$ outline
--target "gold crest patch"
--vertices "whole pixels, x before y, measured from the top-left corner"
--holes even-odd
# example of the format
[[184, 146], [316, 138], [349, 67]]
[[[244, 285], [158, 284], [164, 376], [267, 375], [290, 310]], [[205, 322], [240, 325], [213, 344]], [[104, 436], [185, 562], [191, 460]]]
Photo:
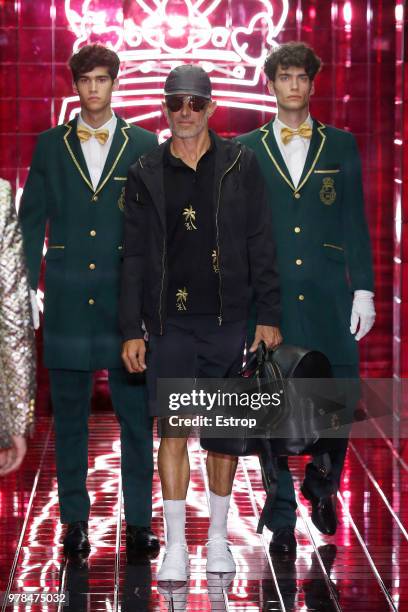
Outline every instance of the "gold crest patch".
[[336, 192], [334, 186], [334, 178], [328, 177], [323, 179], [323, 183], [320, 192], [320, 198], [324, 205], [331, 205], [335, 202], [336, 198]]
[[118, 200], [118, 205], [119, 209], [123, 212], [125, 207], [125, 187], [122, 187], [120, 196]]

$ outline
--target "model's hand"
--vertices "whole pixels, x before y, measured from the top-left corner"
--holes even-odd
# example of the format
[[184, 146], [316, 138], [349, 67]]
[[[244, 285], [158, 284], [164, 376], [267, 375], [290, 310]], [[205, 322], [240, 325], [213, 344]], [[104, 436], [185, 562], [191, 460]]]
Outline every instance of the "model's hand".
[[251, 347], [250, 346], [249, 352], [255, 352], [257, 349], [260, 342], [263, 341], [268, 349], [272, 349], [276, 347], [282, 343], [282, 337], [279, 328], [277, 327], [262, 325], [257, 325], [255, 332], [255, 337]]
[[[355, 340], [358, 341], [361, 339], [370, 331], [374, 324], [376, 314], [374, 304], [374, 295], [371, 291], [363, 290], [356, 290], [354, 293], [350, 324], [350, 332], [355, 335]], [[356, 332], [358, 327], [358, 332]]]
[[33, 324], [35, 330], [37, 330], [40, 326], [39, 308], [37, 300], [37, 295], [35, 290], [31, 289], [30, 290], [30, 298], [32, 314]]
[[22, 435], [12, 435], [12, 446], [11, 448], [0, 451], [0, 476], [4, 476], [19, 468], [25, 456], [27, 449], [26, 437]]
[[143, 372], [146, 368], [145, 360], [146, 348], [145, 341], [142, 339], [132, 339], [134, 340], [129, 340], [124, 343], [122, 349], [122, 359], [126, 368], [129, 373], [138, 373]]

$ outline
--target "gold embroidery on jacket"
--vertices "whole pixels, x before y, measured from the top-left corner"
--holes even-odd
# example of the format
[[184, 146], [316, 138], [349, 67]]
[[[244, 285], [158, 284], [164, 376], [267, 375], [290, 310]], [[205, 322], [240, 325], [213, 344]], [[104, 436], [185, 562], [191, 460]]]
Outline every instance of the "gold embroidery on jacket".
[[123, 212], [125, 207], [125, 187], [122, 187], [120, 197], [119, 195], [118, 204], [119, 209]]
[[336, 198], [336, 192], [334, 186], [334, 179], [329, 177], [323, 179], [323, 183], [320, 192], [320, 198], [324, 205], [331, 205], [335, 202]]
[[187, 309], [187, 305], [188, 293], [186, 287], [183, 288], [178, 290], [176, 294], [176, 300], [177, 310], [181, 311], [182, 310], [186, 311]]
[[193, 209], [191, 203], [188, 208], [184, 208], [183, 213], [182, 213], [184, 217], [185, 221], [184, 223], [187, 230], [196, 230], [197, 228], [195, 224], [194, 223], [196, 219], [196, 211]]
[[218, 274], [219, 271], [218, 256], [216, 249], [215, 248], [212, 252], [212, 261], [213, 271]]

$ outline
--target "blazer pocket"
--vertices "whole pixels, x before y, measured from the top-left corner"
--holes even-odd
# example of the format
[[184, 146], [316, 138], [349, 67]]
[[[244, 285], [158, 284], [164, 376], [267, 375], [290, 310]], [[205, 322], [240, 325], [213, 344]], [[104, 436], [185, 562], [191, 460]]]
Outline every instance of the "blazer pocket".
[[341, 171], [340, 167], [336, 166], [338, 167], [333, 166], [333, 167], [315, 169], [314, 172], [314, 174], [335, 174], [340, 172]]
[[345, 255], [343, 247], [332, 243], [324, 243], [323, 246], [325, 255], [329, 259], [339, 262], [345, 262]]
[[59, 245], [51, 245], [47, 247], [47, 251], [45, 255], [45, 261], [60, 259], [65, 255], [65, 246]]
[[126, 181], [127, 179], [127, 177], [117, 176], [116, 176], [112, 178], [116, 181]]

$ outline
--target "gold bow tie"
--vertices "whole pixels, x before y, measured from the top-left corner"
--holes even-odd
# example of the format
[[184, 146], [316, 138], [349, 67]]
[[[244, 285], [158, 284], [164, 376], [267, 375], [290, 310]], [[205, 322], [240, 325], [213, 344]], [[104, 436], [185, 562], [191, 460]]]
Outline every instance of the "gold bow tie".
[[81, 142], [85, 142], [89, 140], [93, 135], [97, 139], [100, 144], [105, 144], [109, 137], [109, 130], [107, 129], [91, 130], [84, 126], [77, 126], [77, 135], [80, 141]]
[[296, 130], [285, 127], [281, 129], [281, 139], [284, 145], [288, 144], [292, 139], [295, 135], [299, 135], [300, 137], [310, 139], [312, 135], [312, 128], [306, 123], [304, 123]]

